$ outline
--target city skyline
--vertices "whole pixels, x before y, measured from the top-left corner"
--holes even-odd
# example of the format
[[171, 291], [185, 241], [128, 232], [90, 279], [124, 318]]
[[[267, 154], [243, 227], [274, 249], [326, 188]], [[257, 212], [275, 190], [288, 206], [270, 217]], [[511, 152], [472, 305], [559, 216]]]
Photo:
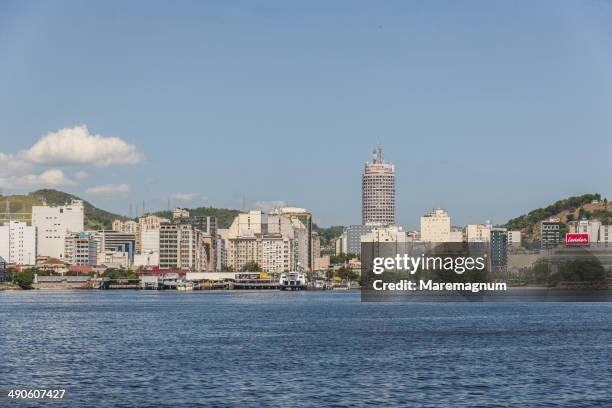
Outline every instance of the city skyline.
[[[159, 3], [145, 11], [134, 5], [102, 4], [4, 2], [0, 16], [0, 50], [9, 62], [0, 66], [1, 112], [0, 186], [6, 194], [50, 187], [76, 194], [99, 207], [127, 215], [131, 204], [147, 202], [147, 210], [166, 209], [169, 196], [176, 205], [187, 207], [208, 206], [242, 209], [288, 204], [309, 209], [320, 226], [358, 224], [361, 217], [361, 169], [373, 146], [381, 144], [397, 171], [396, 223], [416, 229], [420, 216], [435, 207], [446, 208], [457, 225], [490, 221], [498, 223], [566, 197], [594, 191], [610, 197], [611, 151], [612, 62], [610, 29], [611, 5], [603, 3], [562, 3], [544, 1], [519, 7], [475, 1], [473, 9], [449, 3], [388, 3], [379, 7], [364, 2], [327, 5], [323, 16], [320, 4], [285, 5], [281, 3], [240, 6], [217, 2], [170, 7]], [[81, 145], [66, 144], [75, 134], [87, 141]], [[104, 150], [95, 142], [112, 140]]]

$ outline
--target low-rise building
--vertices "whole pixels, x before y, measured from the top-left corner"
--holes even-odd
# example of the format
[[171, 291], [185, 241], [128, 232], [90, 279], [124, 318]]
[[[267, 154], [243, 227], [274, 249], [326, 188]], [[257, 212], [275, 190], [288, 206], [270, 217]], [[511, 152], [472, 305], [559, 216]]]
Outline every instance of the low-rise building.
[[65, 254], [64, 261], [71, 265], [97, 265], [97, 242], [95, 238], [91, 233], [83, 232], [79, 233], [67, 233], [65, 240]]

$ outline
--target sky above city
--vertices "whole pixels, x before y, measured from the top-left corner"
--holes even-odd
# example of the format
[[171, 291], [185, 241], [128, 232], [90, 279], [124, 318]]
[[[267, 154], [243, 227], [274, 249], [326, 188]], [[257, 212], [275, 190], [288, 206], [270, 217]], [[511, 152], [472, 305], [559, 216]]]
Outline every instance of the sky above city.
[[448, 209], [454, 226], [491, 220], [495, 224], [568, 196], [595, 191], [612, 198], [612, 1], [302, 1], [225, 1], [131, 2], [1, 1], [0, 11], [0, 186], [4, 193], [22, 193], [49, 187], [77, 194], [100, 207], [127, 215], [145, 202], [147, 212], [172, 206], [210, 206], [240, 209], [268, 208], [285, 203], [310, 209], [321, 226], [356, 224], [361, 222], [361, 174], [374, 146], [382, 144], [386, 159], [397, 166], [397, 222], [410, 228], [417, 228], [420, 215], [436, 206]]

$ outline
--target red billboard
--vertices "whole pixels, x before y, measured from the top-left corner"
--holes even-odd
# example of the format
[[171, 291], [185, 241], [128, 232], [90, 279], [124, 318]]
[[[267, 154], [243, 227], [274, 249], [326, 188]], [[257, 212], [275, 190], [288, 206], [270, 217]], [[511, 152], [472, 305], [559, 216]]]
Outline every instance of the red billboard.
[[568, 233], [565, 237], [565, 241], [566, 245], [575, 245], [573, 246], [589, 245], [589, 234], [585, 233]]

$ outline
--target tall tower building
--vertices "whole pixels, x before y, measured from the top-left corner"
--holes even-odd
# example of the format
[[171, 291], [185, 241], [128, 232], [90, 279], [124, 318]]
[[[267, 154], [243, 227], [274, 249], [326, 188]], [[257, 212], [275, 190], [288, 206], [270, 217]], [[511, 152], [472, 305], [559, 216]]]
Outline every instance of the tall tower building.
[[382, 148], [379, 147], [373, 151], [372, 162], [366, 162], [362, 182], [362, 224], [367, 225], [390, 225], [395, 223], [395, 168], [393, 164], [384, 162]]

